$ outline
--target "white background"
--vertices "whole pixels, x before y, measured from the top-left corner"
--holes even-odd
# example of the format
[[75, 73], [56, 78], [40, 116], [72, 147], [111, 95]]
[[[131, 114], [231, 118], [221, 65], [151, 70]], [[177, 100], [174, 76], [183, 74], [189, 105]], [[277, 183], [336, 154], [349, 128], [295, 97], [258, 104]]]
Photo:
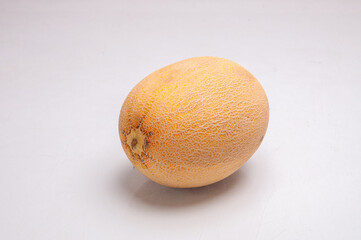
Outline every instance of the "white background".
[[[160, 1], [112, 1], [36, 1], [0, 0], [0, 239], [173, 239], [293, 239], [361, 239], [361, 65], [361, 1], [356, 1]], [[238, 62], [256, 76], [264, 87], [269, 98], [271, 110], [269, 128], [263, 143], [254, 156], [234, 175], [214, 185], [197, 189], [172, 189], [158, 185], [148, 180], [132, 167], [121, 148], [117, 130], [118, 116], [122, 103], [133, 86], [148, 74], [168, 64], [193, 56], [219, 56]]]

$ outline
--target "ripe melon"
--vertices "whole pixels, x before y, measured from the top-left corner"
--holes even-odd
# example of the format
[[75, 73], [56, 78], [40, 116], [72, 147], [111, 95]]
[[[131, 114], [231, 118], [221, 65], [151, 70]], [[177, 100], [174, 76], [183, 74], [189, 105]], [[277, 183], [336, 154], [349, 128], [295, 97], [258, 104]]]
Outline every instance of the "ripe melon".
[[119, 119], [119, 133], [123, 149], [133, 165], [142, 173], [153, 181], [163, 185], [180, 188], [200, 187], [220, 181], [233, 173], [243, 165], [254, 153], [260, 145], [266, 132], [269, 118], [269, 109], [267, 97], [262, 87], [255, 77], [245, 69], [233, 61], [216, 57], [195, 57], [172, 64], [153, 72], [136, 85], [129, 94], [122, 106]]

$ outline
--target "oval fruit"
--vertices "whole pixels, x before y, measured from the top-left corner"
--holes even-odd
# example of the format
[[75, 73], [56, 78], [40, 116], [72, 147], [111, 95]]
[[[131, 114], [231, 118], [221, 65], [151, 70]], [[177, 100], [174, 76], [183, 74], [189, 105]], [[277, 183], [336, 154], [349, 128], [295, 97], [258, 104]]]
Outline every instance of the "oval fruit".
[[269, 118], [269, 109], [267, 97], [261, 85], [253, 75], [236, 63], [226, 59], [215, 57], [195, 57], [172, 64], [156, 71], [149, 75], [136, 85], [129, 94], [122, 107], [119, 119], [119, 133], [122, 145], [128, 157], [132, 163], [139, 171], [152, 180], [163, 185], [181, 188], [205, 186], [221, 180], [230, 175], [242, 166], [254, 153], [260, 145], [266, 132]]

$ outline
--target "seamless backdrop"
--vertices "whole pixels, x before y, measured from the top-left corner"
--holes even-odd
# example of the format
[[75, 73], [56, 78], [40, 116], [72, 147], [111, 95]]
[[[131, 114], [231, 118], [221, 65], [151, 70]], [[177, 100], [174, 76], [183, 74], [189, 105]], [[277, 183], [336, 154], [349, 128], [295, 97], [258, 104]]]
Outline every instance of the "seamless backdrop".
[[[0, 239], [199, 239], [252, 239], [256, 240], [287, 239], [361, 239], [361, 233], [361, 96], [361, 30], [361, 2], [356, 0], [307, 1], [170, 1], [156, 0], [114, 1], [84, 1], [0, 0]], [[234, 175], [216, 184], [198, 189], [173, 189], [160, 186], [148, 180], [135, 170], [125, 156], [118, 138], [117, 121], [122, 102], [135, 84], [151, 72], [171, 63], [194, 56], [217, 56], [227, 58], [240, 64], [254, 74], [264, 87], [270, 101], [270, 123], [264, 142], [254, 156]]]

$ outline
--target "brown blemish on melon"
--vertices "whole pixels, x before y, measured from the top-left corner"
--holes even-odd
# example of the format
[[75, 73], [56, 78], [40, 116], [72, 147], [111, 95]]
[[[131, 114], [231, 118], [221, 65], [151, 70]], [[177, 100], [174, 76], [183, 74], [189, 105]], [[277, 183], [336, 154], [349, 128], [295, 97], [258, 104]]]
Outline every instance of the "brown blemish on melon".
[[146, 135], [139, 128], [135, 129], [131, 129], [130, 133], [126, 135], [126, 141], [127, 145], [131, 147], [132, 152], [139, 155], [144, 152], [144, 148]]
[[[147, 139], [154, 134], [151, 132], [145, 132], [141, 129], [142, 123], [142, 121], [138, 126], [137, 128], [131, 128], [128, 133], [122, 129], [121, 131], [125, 136], [126, 140], [121, 142], [126, 146], [124, 147], [128, 150], [132, 157], [132, 161], [134, 166], [140, 165], [143, 169], [147, 169], [148, 167], [146, 163], [144, 158], [152, 159], [146, 152], [145, 150], [151, 142]], [[129, 122], [131, 122], [130, 119]]]
[[132, 150], [135, 146], [136, 146], [138, 142], [136, 138], [134, 138], [131, 143]]

